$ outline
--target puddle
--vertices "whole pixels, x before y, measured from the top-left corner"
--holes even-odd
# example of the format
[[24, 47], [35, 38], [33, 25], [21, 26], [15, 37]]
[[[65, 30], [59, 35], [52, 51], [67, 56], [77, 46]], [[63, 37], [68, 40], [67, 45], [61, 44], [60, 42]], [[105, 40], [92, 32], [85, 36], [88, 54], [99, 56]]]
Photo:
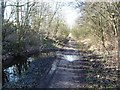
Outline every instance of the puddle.
[[34, 58], [30, 57], [27, 59], [27, 63], [26, 61], [22, 62], [18, 62], [17, 64], [13, 65], [10, 67], [6, 69], [4, 69], [5, 74], [6, 78], [8, 81], [9, 82], [17, 82], [20, 78], [22, 73], [26, 71], [29, 67], [30, 66], [30, 62], [34, 61]]
[[[8, 82], [13, 83], [18, 81], [22, 76], [25, 71], [28, 70], [29, 66], [30, 68], [30, 63], [38, 58], [41, 58], [42, 56], [45, 57], [47, 56], [45, 52], [41, 57], [41, 53], [40, 55], [32, 56], [34, 57], [29, 57], [26, 61], [26, 59], [17, 60], [19, 61], [16, 60], [17, 62], [11, 66], [3, 70], [4, 75], [3, 73], [2, 77], [3, 75], [2, 83], [3, 85], [7, 83]], [[53, 56], [55, 54], [53, 53], [49, 53], [48, 57], [49, 56]], [[51, 71], [54, 71], [56, 67], [56, 66], [53, 65], [53, 69], [52, 67], [53, 70]]]
[[27, 62], [31, 62], [35, 60], [35, 58], [29, 57], [27, 60]]
[[[64, 53], [58, 52], [56, 53], [59, 58], [64, 59], [70, 62], [74, 62], [73, 61], [82, 59], [83, 57], [76, 52], [78, 51], [73, 52], [75, 53], [69, 52]], [[71, 55], [71, 53], [72, 53], [72, 54]]]
[[68, 60], [66, 61], [72, 62], [76, 60], [79, 60], [81, 58], [77, 55], [63, 55], [63, 59]]
[[4, 70], [5, 73], [9, 82], [13, 82], [12, 81], [16, 82], [19, 78], [19, 76], [17, 72], [17, 68], [15, 66], [11, 66], [13, 67], [10, 67]]

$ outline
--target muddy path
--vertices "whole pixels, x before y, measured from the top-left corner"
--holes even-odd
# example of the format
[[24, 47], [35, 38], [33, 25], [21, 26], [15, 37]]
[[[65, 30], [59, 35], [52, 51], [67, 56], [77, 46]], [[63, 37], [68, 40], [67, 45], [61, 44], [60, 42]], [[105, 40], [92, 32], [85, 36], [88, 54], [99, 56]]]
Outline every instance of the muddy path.
[[[84, 88], [89, 88], [93, 86], [93, 82], [95, 84], [97, 81], [97, 76], [96, 78], [93, 74], [94, 68], [91, 66], [93, 65], [91, 61], [86, 58], [91, 55], [93, 54], [90, 52], [81, 52], [75, 49], [76, 48], [76, 44], [73, 40], [69, 41], [67, 45], [64, 47], [68, 48], [64, 51], [60, 52], [58, 52], [57, 57], [59, 60], [59, 64], [58, 62], [56, 70], [53, 77], [53, 78], [50, 83], [49, 88], [82, 88], [86, 87]], [[97, 57], [96, 58], [97, 60]]]
[[[95, 88], [116, 87], [117, 85], [116, 75], [117, 75], [115, 70], [113, 69], [106, 69], [103, 64], [102, 59], [102, 57], [93, 53], [92, 51], [81, 51], [74, 49], [76, 48], [76, 44], [74, 40], [70, 40], [66, 45], [62, 51], [57, 51], [56, 53], [56, 57], [51, 57], [45, 58], [41, 60], [37, 60], [32, 63], [31, 66], [28, 71], [24, 74], [22, 79], [21, 79], [17, 82], [13, 84], [8, 84], [4, 87], [7, 88]], [[113, 74], [108, 74], [108, 73], [112, 73]], [[45, 68], [42, 68], [43, 67]]]

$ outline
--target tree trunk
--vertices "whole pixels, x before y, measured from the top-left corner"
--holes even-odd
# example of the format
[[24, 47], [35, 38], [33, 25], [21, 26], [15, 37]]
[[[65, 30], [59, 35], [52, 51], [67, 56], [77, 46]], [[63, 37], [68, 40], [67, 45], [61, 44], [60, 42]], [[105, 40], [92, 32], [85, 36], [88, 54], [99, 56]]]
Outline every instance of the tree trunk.
[[17, 37], [17, 53], [21, 52], [20, 51], [20, 28], [19, 15], [19, 0], [15, 1], [17, 2], [16, 9], [16, 17], [17, 29], [17, 33], [16, 31]]
[[[120, 18], [118, 17], [119, 18], [118, 21], [118, 70], [120, 68]], [[120, 78], [119, 80], [120, 76], [120, 72], [118, 71], [118, 83], [120, 83]]]

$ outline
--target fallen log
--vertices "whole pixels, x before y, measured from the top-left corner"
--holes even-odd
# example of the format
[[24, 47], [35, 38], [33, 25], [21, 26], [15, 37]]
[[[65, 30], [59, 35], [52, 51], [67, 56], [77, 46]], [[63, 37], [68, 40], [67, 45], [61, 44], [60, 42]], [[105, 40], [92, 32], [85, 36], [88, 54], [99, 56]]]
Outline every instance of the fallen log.
[[26, 59], [27, 61], [27, 58], [31, 57], [29, 56], [35, 55], [41, 53], [46, 53], [58, 51], [59, 49], [54, 48], [50, 49], [42, 49], [41, 51], [38, 47], [34, 48], [36, 47], [32, 48], [28, 50], [26, 50], [18, 54], [12, 53], [10, 52], [2, 56], [2, 66], [4, 69], [9, 67], [14, 64], [18, 61], [23, 60], [23, 59], [20, 58], [24, 58], [24, 60]]
[[[33, 55], [35, 55], [41, 53], [46, 53], [60, 51], [64, 51], [67, 49], [55, 48], [51, 48], [41, 49], [38, 47], [32, 47], [28, 49], [23, 51], [24, 52], [19, 52], [21, 53], [17, 54], [10, 52], [2, 56], [2, 66], [3, 68], [7, 68], [14, 64], [18, 61], [22, 60], [24, 60], [19, 58], [24, 58], [25, 61], [25, 59], [28, 60], [26, 59]], [[70, 50], [71, 52], [75, 50]]]

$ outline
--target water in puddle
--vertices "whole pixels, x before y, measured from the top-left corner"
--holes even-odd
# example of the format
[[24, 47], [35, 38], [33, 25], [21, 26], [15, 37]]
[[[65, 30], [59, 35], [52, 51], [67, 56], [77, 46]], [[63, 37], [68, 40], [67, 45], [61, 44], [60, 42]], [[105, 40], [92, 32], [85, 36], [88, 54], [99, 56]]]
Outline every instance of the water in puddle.
[[17, 72], [16, 73], [17, 67], [13, 66], [11, 67], [10, 67], [4, 70], [5, 73], [9, 82], [13, 82], [12, 81], [16, 82], [19, 78], [19, 76]]
[[79, 56], [77, 55], [63, 55], [63, 58], [68, 61], [71, 62], [73, 62], [75, 60], [79, 60]]
[[14, 82], [18, 81], [21, 76], [21, 72], [22, 73], [26, 70], [27, 70], [30, 64], [30, 62], [34, 61], [34, 58], [30, 57], [26, 60], [28, 61], [26, 62], [19, 63], [18, 61], [18, 64], [13, 65], [10, 67], [6, 69], [4, 69], [5, 75], [6, 75], [6, 79], [10, 82]]

